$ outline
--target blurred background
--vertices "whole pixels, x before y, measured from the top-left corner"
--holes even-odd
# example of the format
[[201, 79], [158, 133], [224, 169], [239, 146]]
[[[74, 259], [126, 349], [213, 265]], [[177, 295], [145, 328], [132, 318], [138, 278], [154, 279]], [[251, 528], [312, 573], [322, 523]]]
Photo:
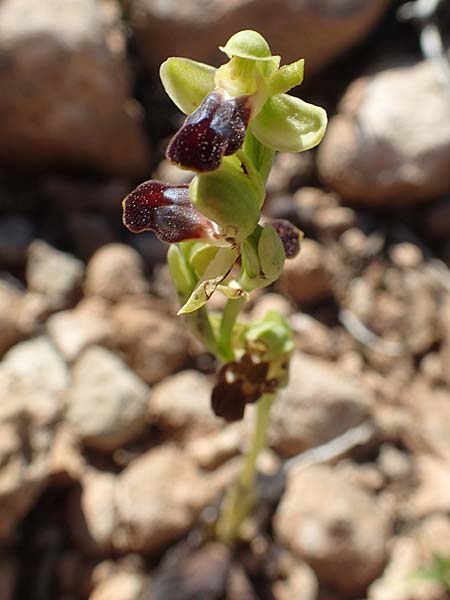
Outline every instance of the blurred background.
[[[232, 0], [0, 0], [0, 467], [0, 600], [446, 600], [450, 586], [450, 119], [450, 1], [444, 0]], [[151, 234], [130, 235], [121, 224], [121, 199], [139, 182], [152, 177], [180, 184], [187, 176], [164, 161], [165, 145], [183, 118], [164, 93], [158, 79], [158, 65], [170, 54], [218, 64], [224, 59], [216, 49], [234, 32], [247, 28], [259, 30], [285, 62], [306, 58], [305, 83], [293, 93], [327, 108], [331, 122], [321, 148], [299, 155], [278, 155], [268, 185], [267, 214], [290, 219], [306, 233], [300, 256], [287, 263], [283, 277], [274, 288], [256, 295], [247, 308], [253, 317], [275, 307], [289, 318], [297, 340], [291, 382], [274, 407], [269, 448], [261, 458], [261, 501], [248, 530], [248, 542], [233, 553], [206, 537], [223, 490], [235, 476], [251, 425], [250, 409], [243, 422], [226, 427], [210, 413], [209, 397], [215, 365], [175, 316], [176, 302], [165, 265], [166, 248]], [[430, 581], [417, 576], [423, 568], [434, 568]]]

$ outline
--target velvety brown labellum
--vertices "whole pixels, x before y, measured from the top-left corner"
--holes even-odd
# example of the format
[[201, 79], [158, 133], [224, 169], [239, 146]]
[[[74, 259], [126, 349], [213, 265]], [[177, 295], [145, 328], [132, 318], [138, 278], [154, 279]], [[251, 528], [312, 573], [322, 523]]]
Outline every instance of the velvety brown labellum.
[[262, 394], [274, 392], [278, 383], [267, 379], [270, 364], [263, 362], [254, 362], [247, 353], [238, 361], [233, 361], [222, 366], [218, 373], [217, 382], [213, 389], [211, 398], [213, 411], [216, 415], [230, 422], [239, 420], [243, 418], [246, 404], [257, 402]]
[[300, 244], [301, 234], [300, 230], [287, 220], [283, 219], [267, 219], [267, 221], [275, 230], [279, 236], [282, 242], [285, 253], [287, 259], [294, 258], [300, 251]]
[[189, 185], [174, 186], [157, 181], [151, 180], [141, 184], [127, 196], [123, 202], [123, 221], [126, 227], [133, 232], [153, 231], [162, 242], [175, 243], [192, 239], [212, 239], [215, 235], [215, 224], [204, 216], [194, 207], [189, 198]]
[[216, 90], [205, 97], [198, 109], [187, 118], [182, 126], [172, 139], [167, 149], [166, 156], [169, 160], [182, 167], [199, 172], [215, 171], [220, 165], [222, 157], [233, 154], [242, 146], [250, 116], [250, 108], [248, 104], [248, 96], [243, 96], [224, 99], [224, 92]]

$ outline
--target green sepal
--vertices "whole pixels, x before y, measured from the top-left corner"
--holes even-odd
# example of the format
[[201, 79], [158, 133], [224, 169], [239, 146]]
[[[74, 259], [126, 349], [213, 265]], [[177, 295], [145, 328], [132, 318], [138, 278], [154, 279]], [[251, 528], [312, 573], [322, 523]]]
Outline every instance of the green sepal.
[[261, 184], [244, 171], [240, 162], [236, 157], [224, 157], [221, 167], [214, 172], [198, 175], [192, 180], [190, 187], [190, 198], [195, 207], [207, 217], [215, 222], [221, 227], [223, 237], [231, 243], [239, 242], [246, 238], [255, 228], [260, 216], [260, 207], [264, 198], [264, 190]]
[[170, 274], [177, 292], [182, 299], [188, 298], [196, 284], [196, 279], [194, 274], [188, 263], [180, 245], [176, 244], [170, 244], [167, 256], [168, 263]]
[[278, 279], [281, 274], [284, 265], [285, 257], [284, 247], [280, 238], [273, 227], [268, 224], [264, 226], [259, 239], [258, 246], [258, 253], [262, 270], [266, 278], [272, 282]]
[[183, 113], [190, 114], [199, 106], [204, 97], [214, 89], [216, 69], [209, 65], [185, 58], [171, 57], [161, 64], [160, 71], [160, 77], [165, 90], [168, 95], [174, 103]]
[[322, 139], [325, 133], [327, 122], [326, 111], [320, 107], [305, 102], [295, 97], [285, 94], [279, 94], [269, 98], [260, 112], [252, 121], [250, 127], [256, 138], [263, 144], [277, 151], [290, 152], [301, 152], [316, 146]]
[[282, 94], [299, 85], [302, 83], [304, 76], [304, 58], [288, 65], [285, 65], [275, 72], [271, 78], [269, 84], [270, 96]]
[[216, 255], [219, 249], [218, 247], [207, 244], [203, 242], [198, 242], [193, 245], [189, 258], [189, 261], [197, 276], [201, 278], [209, 265], [212, 261]]
[[294, 347], [293, 337], [291, 329], [285, 318], [275, 311], [268, 311], [262, 321], [250, 325], [245, 333], [245, 343], [250, 353], [256, 354], [261, 361], [273, 361], [280, 358], [283, 359], [288, 356], [293, 351]]
[[270, 61], [272, 58], [271, 50], [267, 42], [263, 36], [254, 30], [243, 30], [233, 35], [224, 46], [219, 46], [219, 49], [223, 52], [230, 58], [237, 57], [255, 60], [258, 61]]
[[194, 312], [206, 304], [219, 285], [223, 283], [229, 274], [238, 257], [238, 251], [234, 248], [220, 248], [216, 255], [210, 263], [204, 273], [202, 278], [194, 289], [186, 302], [177, 313], [182, 314]]
[[272, 226], [267, 224], [264, 227], [258, 226], [252, 234], [242, 245], [242, 273], [240, 281], [243, 288], [249, 291], [268, 286], [279, 278], [284, 265], [285, 255], [283, 245], [280, 238]]

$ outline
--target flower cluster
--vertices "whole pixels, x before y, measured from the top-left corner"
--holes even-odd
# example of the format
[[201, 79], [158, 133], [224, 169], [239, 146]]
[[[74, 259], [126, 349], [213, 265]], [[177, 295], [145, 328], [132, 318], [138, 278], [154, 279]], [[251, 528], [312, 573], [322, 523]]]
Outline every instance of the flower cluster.
[[[171, 244], [168, 254], [169, 268], [182, 305], [179, 313], [185, 315], [194, 331], [225, 364], [221, 369], [212, 399], [215, 412], [229, 420], [241, 418], [246, 403], [257, 401], [262, 394], [273, 392], [286, 381], [288, 356], [293, 347], [289, 328], [281, 317], [269, 314], [259, 323], [248, 325], [236, 321], [240, 306], [251, 290], [269, 285], [279, 277], [285, 260], [296, 255], [300, 246], [300, 232], [288, 222], [262, 219], [261, 210], [265, 196], [265, 185], [272, 163], [275, 151], [301, 152], [318, 144], [324, 135], [327, 121], [325, 110], [285, 93], [303, 81], [303, 60], [280, 67], [280, 57], [272, 55], [266, 40], [255, 31], [243, 31], [234, 35], [221, 50], [229, 57], [228, 62], [218, 68], [182, 58], [170, 58], [162, 64], [160, 74], [165, 90], [177, 106], [188, 116], [168, 145], [166, 157], [180, 168], [196, 172], [190, 185], [172, 185], [157, 181], [147, 181], [130, 193], [123, 202], [125, 225], [133, 232], [152, 231], [163, 241]], [[222, 317], [205, 314], [205, 304], [217, 289], [230, 299]]]

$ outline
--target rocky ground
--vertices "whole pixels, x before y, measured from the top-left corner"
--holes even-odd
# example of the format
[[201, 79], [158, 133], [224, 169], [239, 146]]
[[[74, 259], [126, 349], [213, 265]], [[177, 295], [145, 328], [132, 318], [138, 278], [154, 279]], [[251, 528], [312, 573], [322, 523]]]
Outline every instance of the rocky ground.
[[[450, 556], [450, 98], [442, 65], [421, 58], [415, 29], [396, 20], [397, 4], [386, 0], [303, 2], [253, 0], [226, 2], [127, 0], [3, 0], [0, 4], [0, 492], [0, 600], [444, 600], [450, 596], [440, 585], [415, 576], [437, 554]], [[252, 424], [251, 409], [242, 423], [227, 426], [211, 414], [209, 396], [216, 366], [175, 316], [177, 305], [164, 262], [166, 249], [151, 234], [131, 235], [122, 228], [120, 200], [136, 183], [151, 176], [175, 182], [180, 174], [162, 159], [164, 146], [181, 119], [157, 83], [157, 65], [169, 53], [218, 62], [213, 48], [244, 26], [259, 29], [286, 60], [296, 59], [299, 47], [308, 61], [303, 97], [326, 106], [332, 119], [320, 150], [301, 155], [278, 155], [268, 184], [267, 213], [292, 219], [306, 234], [299, 257], [289, 262], [277, 286], [255, 297], [246, 309], [255, 316], [275, 307], [288, 317], [296, 336], [290, 383], [274, 405], [269, 448], [260, 459], [260, 503], [247, 531], [248, 541], [233, 552], [210, 539], [209, 530], [223, 492], [237, 472]], [[449, 32], [450, 14], [439, 14], [445, 41]]]

